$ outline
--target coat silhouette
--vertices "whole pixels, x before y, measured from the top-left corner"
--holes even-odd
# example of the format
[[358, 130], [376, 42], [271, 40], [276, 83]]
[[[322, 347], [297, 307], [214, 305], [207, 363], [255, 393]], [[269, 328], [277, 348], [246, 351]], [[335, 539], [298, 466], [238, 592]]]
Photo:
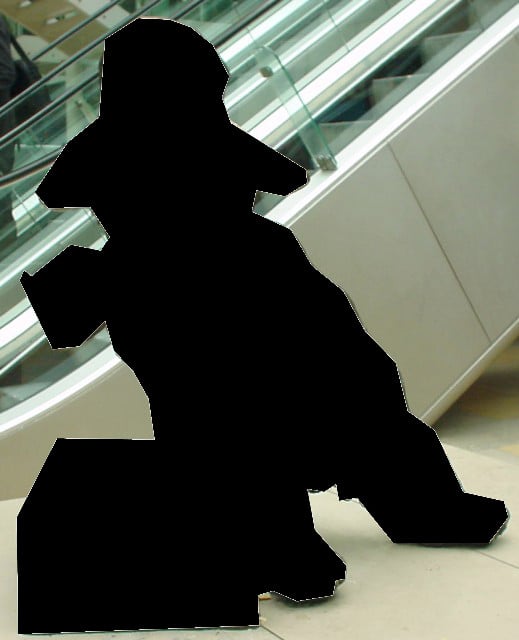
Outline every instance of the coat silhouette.
[[20, 633], [64, 631], [258, 625], [257, 594], [270, 589], [297, 600], [332, 595], [336, 581], [344, 578], [344, 564], [314, 530], [306, 489], [337, 487], [342, 500], [358, 496], [394, 542], [488, 543], [508, 518], [503, 503], [464, 493], [433, 431], [407, 412], [395, 364], [364, 331], [342, 291], [313, 268], [290, 231], [251, 212], [256, 190], [286, 194], [306, 184], [306, 171], [230, 123], [221, 97], [228, 77], [212, 46], [190, 29], [170, 20], [138, 19], [106, 40], [100, 117], [66, 146], [37, 192], [49, 208], [91, 206], [110, 237], [102, 252], [70, 247], [33, 276], [21, 280], [53, 347], [79, 345], [105, 320], [116, 352], [133, 369], [149, 399], [156, 441], [58, 440], [22, 509], [18, 522], [19, 628]]

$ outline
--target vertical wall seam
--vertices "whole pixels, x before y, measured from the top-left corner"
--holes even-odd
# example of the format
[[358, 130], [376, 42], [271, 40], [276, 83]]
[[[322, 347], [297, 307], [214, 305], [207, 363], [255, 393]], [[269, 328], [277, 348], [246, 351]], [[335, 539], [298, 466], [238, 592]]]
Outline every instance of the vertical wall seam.
[[401, 165], [393, 148], [391, 142], [387, 142], [387, 146], [395, 162], [413, 197], [422, 214], [423, 217], [450, 269], [462, 291], [469, 305], [472, 310], [477, 321], [489, 342], [491, 345], [493, 341], [485, 327], [461, 280], [456, 271], [452, 262], [441, 243], [439, 238], [432, 225], [413, 187]]

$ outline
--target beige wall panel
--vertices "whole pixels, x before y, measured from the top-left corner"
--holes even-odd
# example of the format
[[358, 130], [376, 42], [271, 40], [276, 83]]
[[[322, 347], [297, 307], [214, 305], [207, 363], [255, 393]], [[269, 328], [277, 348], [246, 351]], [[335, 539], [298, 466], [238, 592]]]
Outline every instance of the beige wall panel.
[[0, 439], [0, 500], [24, 496], [28, 493], [56, 439], [60, 437], [83, 438], [120, 438], [151, 439], [153, 435], [148, 400], [134, 374], [127, 366], [121, 365], [115, 369], [111, 375], [102, 377], [98, 382], [89, 386], [87, 390], [58, 405], [56, 409], [23, 424], [22, 428], [6, 437]]
[[495, 340], [519, 315], [519, 81], [519, 43], [513, 37], [392, 140], [391, 146], [419, 202], [475, 309], [491, 339]]
[[[313, 264], [347, 293], [367, 330], [398, 364], [405, 387], [408, 403], [414, 414], [420, 415], [465, 371], [488, 346], [488, 341], [418, 206], [390, 151], [386, 148], [376, 154], [296, 222], [292, 228]], [[378, 397], [375, 388], [372, 397]]]

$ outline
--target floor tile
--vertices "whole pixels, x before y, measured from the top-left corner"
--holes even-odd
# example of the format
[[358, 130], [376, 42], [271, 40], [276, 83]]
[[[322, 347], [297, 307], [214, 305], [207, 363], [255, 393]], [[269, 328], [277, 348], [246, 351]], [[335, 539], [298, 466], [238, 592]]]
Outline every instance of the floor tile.
[[312, 496], [315, 523], [322, 535], [348, 563], [347, 581], [338, 588], [334, 598], [307, 604], [294, 604], [278, 599], [262, 602], [260, 607], [264, 626], [285, 640], [327, 639], [384, 640], [463, 640], [486, 640], [496, 634], [502, 640], [516, 639], [519, 625], [519, 609], [516, 602], [519, 589], [519, 570], [471, 549], [435, 548], [392, 544], [358, 503], [338, 503], [333, 493]]
[[465, 490], [469, 492], [503, 500], [507, 506], [510, 515], [510, 519], [506, 530], [493, 544], [478, 552], [511, 564], [519, 568], [519, 467], [487, 456], [475, 454], [456, 447], [446, 445], [445, 450]]
[[[262, 627], [257, 629], [172, 631], [94, 634], [100, 640], [196, 640], [275, 640], [345, 640], [349, 638], [357, 640], [486, 640], [496, 634], [502, 640], [516, 640], [519, 626], [519, 608], [516, 603], [519, 590], [519, 540], [513, 516], [506, 533], [492, 545], [483, 549], [457, 548], [432, 548], [415, 545], [394, 545], [358, 501], [339, 502], [336, 493], [331, 490], [323, 494], [311, 494], [311, 500], [316, 528], [338, 554], [345, 559], [348, 567], [347, 579], [332, 598], [305, 604], [296, 604], [275, 596], [260, 602]], [[505, 499], [512, 513], [519, 513], [519, 466], [447, 445], [446, 452], [467, 491]], [[0, 640], [16, 640], [16, 583], [15, 534], [16, 516], [23, 501], [13, 500], [0, 503], [0, 612]], [[85, 634], [67, 634], [69, 640], [85, 640]]]

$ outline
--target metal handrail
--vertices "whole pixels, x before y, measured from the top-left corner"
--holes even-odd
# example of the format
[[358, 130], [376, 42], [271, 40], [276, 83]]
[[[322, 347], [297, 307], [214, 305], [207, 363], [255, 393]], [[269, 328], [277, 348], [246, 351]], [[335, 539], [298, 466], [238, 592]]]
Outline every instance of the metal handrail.
[[12, 171], [8, 175], [0, 177], [0, 190], [9, 186], [14, 183], [27, 178], [34, 174], [39, 172], [45, 168], [50, 167], [60, 154], [62, 148], [49, 152], [49, 153], [32, 162]]
[[75, 94], [80, 92], [94, 80], [98, 77], [95, 73], [88, 77], [64, 93], [54, 101], [50, 103], [32, 116], [9, 131], [5, 135], [0, 138], [0, 148], [14, 141], [24, 130], [28, 129], [43, 119], [59, 107]]

